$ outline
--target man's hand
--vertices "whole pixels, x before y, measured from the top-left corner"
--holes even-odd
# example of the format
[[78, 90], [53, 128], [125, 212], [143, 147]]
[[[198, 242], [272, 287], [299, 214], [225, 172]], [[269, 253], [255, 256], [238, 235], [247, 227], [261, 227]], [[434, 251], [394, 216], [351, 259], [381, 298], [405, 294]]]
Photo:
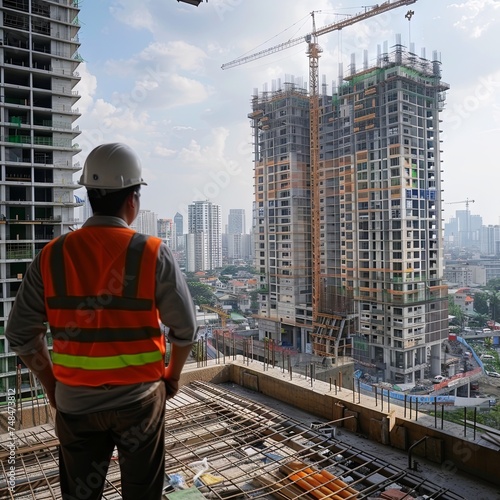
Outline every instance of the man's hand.
[[171, 399], [172, 398], [177, 394], [179, 387], [179, 381], [175, 379], [170, 377], [167, 373], [168, 368], [166, 368], [165, 371], [164, 382], [166, 390], [166, 395], [167, 399]]
[[56, 405], [55, 390], [55, 386], [50, 389], [46, 388], [45, 387], [45, 391], [50, 404], [54, 409], [57, 409]]
[[181, 372], [186, 360], [190, 354], [192, 345], [180, 346], [173, 344], [172, 347], [169, 363], [165, 370], [163, 378], [165, 384], [167, 395], [167, 399], [173, 398], [177, 393], [179, 389], [179, 383]]
[[19, 355], [23, 362], [33, 373], [36, 376], [43, 386], [50, 404], [54, 408], [56, 408], [55, 390], [56, 382], [53, 372], [52, 362], [45, 342], [42, 349], [31, 354]]

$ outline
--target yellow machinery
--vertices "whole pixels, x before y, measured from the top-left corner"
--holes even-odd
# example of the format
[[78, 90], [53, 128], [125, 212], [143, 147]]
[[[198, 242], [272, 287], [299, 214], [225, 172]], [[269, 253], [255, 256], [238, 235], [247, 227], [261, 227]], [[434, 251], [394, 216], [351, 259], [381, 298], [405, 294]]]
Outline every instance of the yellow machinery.
[[225, 312], [223, 308], [219, 306], [212, 306], [204, 304], [199, 307], [203, 309], [217, 313], [219, 317], [221, 322], [221, 326], [224, 328], [226, 325], [227, 319], [230, 319], [231, 315], [226, 312]]

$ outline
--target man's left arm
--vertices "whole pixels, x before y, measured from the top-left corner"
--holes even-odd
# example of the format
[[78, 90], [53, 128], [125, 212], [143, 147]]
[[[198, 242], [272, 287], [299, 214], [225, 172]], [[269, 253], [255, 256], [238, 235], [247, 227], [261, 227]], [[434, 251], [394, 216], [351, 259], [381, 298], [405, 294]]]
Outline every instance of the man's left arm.
[[185, 279], [181, 271], [172, 254], [166, 245], [162, 244], [160, 248], [157, 275], [157, 283], [156, 300], [160, 318], [163, 324], [169, 328], [168, 337], [172, 342], [180, 346], [191, 345], [196, 341], [197, 328], [194, 304]]
[[195, 341], [197, 332], [196, 318], [193, 301], [186, 282], [179, 267], [175, 261], [171, 251], [163, 244], [160, 248], [157, 275], [157, 286], [156, 301], [161, 321], [169, 330], [167, 336], [171, 343], [171, 351], [168, 365], [165, 369], [164, 379], [168, 398], [174, 397], [178, 390], [182, 370], [191, 352], [192, 346]]

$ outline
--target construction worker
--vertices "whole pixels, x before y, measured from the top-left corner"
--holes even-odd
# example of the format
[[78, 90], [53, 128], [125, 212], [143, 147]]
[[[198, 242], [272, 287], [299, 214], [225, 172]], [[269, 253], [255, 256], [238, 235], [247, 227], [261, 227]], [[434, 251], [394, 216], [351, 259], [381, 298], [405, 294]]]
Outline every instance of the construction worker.
[[[51, 405], [56, 409], [56, 432], [60, 442], [59, 457], [60, 482], [63, 499], [98, 499], [102, 497], [107, 470], [115, 445], [118, 451], [121, 476], [122, 496], [124, 500], [160, 500], [164, 483], [164, 426], [165, 400], [177, 394], [180, 375], [196, 336], [196, 323], [193, 303], [184, 278], [169, 249], [157, 238], [140, 234], [129, 228], [139, 212], [142, 180], [141, 162], [132, 149], [122, 143], [99, 145], [88, 155], [79, 184], [86, 187], [93, 214], [80, 229], [63, 235], [48, 243], [36, 257], [26, 272], [11, 312], [5, 334], [12, 349], [42, 382]], [[170, 329], [167, 335], [172, 346], [169, 364], [165, 367], [165, 339], [160, 329], [159, 320]], [[53, 353], [50, 357], [45, 339], [48, 323], [53, 340]]]

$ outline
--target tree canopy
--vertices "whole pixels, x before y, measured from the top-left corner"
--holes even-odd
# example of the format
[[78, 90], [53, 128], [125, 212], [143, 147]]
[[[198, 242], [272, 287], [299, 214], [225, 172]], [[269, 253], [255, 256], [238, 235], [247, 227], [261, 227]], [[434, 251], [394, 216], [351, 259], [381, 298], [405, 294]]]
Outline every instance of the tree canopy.
[[187, 284], [194, 302], [198, 306], [203, 304], [214, 305], [216, 302], [216, 298], [212, 291], [210, 286], [200, 282], [197, 280], [187, 280]]
[[225, 274], [230, 275], [234, 275], [238, 273], [239, 272], [246, 272], [252, 274], [257, 274], [257, 272], [253, 267], [249, 266], [242, 266], [228, 265], [220, 270], [220, 275]]
[[488, 304], [489, 294], [485, 292], [476, 292], [474, 295], [474, 311], [479, 314], [488, 314], [489, 312], [489, 306]]
[[491, 290], [498, 291], [496, 292], [500, 291], [500, 278], [493, 278], [488, 281], [486, 287], [487, 288]]
[[464, 316], [464, 314], [461, 308], [451, 300], [450, 300], [448, 305], [449, 307], [449, 314], [454, 317], [454, 318], [451, 323], [455, 325], [463, 326]]
[[482, 292], [476, 292], [474, 296], [474, 309], [478, 314], [490, 316], [488, 319], [492, 319], [498, 323], [500, 320], [500, 292], [495, 288], [497, 280], [500, 283], [500, 279], [493, 279], [488, 282], [488, 287], [486, 291]]

